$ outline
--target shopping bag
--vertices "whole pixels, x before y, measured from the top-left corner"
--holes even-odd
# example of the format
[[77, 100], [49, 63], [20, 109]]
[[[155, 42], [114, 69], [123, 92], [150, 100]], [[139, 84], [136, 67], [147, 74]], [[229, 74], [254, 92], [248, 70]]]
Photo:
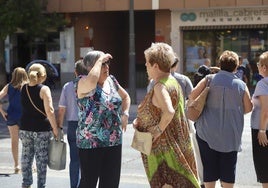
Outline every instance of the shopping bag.
[[194, 153], [196, 165], [197, 170], [197, 174], [200, 182], [200, 185], [204, 184], [203, 179], [203, 167], [201, 159], [199, 147], [196, 137], [196, 131], [194, 125], [194, 123], [193, 122], [189, 122], [190, 137], [191, 139]]
[[64, 140], [62, 131], [59, 131], [59, 135], [58, 139], [53, 137], [53, 139], [52, 137], [49, 144], [48, 159], [48, 166], [50, 169], [57, 170], [64, 170], [66, 165], [66, 144]]
[[132, 142], [131, 147], [144, 154], [149, 155], [150, 155], [152, 146], [152, 136], [150, 132], [141, 132], [136, 129], [135, 130]]

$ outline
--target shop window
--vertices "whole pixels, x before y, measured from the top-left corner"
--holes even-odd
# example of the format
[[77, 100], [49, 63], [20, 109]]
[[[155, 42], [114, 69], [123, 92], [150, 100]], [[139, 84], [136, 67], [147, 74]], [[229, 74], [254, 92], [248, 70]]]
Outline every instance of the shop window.
[[242, 57], [244, 65], [247, 65], [249, 68], [250, 75], [248, 76], [250, 81], [248, 87], [253, 90], [256, 83], [253, 79], [254, 75], [258, 74], [258, 70], [256, 64], [258, 62], [258, 58], [261, 53], [268, 50], [268, 33], [267, 29], [218, 29], [216, 30], [198, 30], [190, 31], [184, 30], [183, 33], [183, 60], [184, 73], [192, 78], [192, 76], [199, 66], [205, 63], [207, 58], [211, 60], [211, 66], [218, 66], [218, 58], [224, 50], [228, 50], [235, 51], [238, 55]]
[[[190, 72], [195, 72], [198, 68], [200, 65], [204, 64], [207, 60], [207, 59], [211, 60], [213, 58], [214, 42], [215, 35], [213, 32], [203, 31], [185, 31], [183, 37], [184, 35], [183, 45], [184, 57], [184, 64], [185, 70], [183, 71]], [[211, 63], [215, 64], [214, 62]]]
[[217, 66], [218, 64], [217, 60], [221, 53], [225, 50], [230, 50], [234, 51], [244, 59], [245, 59], [251, 63], [256, 63], [256, 59], [261, 52], [268, 50], [268, 41], [267, 37], [268, 33], [267, 30], [255, 29], [227, 29], [225, 30], [204, 30], [188, 31], [184, 31], [183, 36], [183, 52], [184, 72], [190, 73], [196, 71], [198, 67], [206, 62], [206, 59], [210, 59], [211, 63], [211, 66]]

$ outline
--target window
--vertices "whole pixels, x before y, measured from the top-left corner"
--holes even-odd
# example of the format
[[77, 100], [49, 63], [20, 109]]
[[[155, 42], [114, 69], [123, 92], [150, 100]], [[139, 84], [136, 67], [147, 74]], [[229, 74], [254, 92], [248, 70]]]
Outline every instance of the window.
[[212, 66], [217, 66], [217, 60], [221, 53], [225, 50], [230, 50], [234, 51], [244, 59], [244, 61], [247, 61], [251, 64], [256, 64], [256, 58], [258, 58], [259, 54], [263, 52], [268, 50], [268, 34], [267, 29], [217, 29], [211, 30], [206, 30], [183, 31], [183, 52], [184, 72], [189, 72], [187, 73], [195, 72], [200, 65], [204, 64], [206, 58], [210, 58]]

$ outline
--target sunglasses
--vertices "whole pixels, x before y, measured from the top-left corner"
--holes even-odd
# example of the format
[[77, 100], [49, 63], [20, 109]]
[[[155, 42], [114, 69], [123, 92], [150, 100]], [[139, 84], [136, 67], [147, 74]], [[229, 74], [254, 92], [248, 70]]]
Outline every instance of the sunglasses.
[[102, 66], [107, 66], [105, 65], [109, 66], [111, 62], [110, 61], [109, 59], [108, 61], [107, 61], [103, 63], [102, 62]]

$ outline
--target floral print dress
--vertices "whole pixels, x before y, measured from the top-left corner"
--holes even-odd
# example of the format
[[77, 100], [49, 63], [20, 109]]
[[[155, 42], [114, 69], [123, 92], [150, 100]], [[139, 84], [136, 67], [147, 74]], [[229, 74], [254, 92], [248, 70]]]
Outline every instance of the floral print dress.
[[[104, 92], [101, 87], [97, 85], [96, 89], [87, 96], [83, 98], [77, 99], [78, 106], [79, 110], [79, 117], [77, 133], [77, 146], [82, 149], [86, 149], [106, 147], [116, 146], [122, 144], [122, 136], [121, 117], [120, 115], [122, 111], [121, 107], [122, 105], [122, 100], [117, 91], [119, 83], [117, 81], [111, 74], [107, 79], [111, 88], [109, 93]], [[77, 84], [80, 78], [79, 76], [75, 82], [75, 87], [77, 90]]]
[[[153, 143], [151, 154], [149, 156], [142, 154], [142, 158], [146, 173], [151, 187], [154, 188], [160, 188], [166, 184], [172, 185], [175, 188], [183, 187], [188, 188], [200, 187], [198, 181], [195, 160], [190, 138], [187, 120], [184, 114], [184, 100], [179, 86], [175, 78], [166, 78], [159, 81], [165, 85], [171, 97], [172, 103], [175, 110], [175, 114], [172, 120], [160, 137]], [[138, 107], [137, 117], [138, 125], [137, 129], [143, 132], [147, 132], [149, 128], [158, 124], [161, 118], [161, 110], [152, 104], [152, 98], [154, 90], [152, 88]]]

